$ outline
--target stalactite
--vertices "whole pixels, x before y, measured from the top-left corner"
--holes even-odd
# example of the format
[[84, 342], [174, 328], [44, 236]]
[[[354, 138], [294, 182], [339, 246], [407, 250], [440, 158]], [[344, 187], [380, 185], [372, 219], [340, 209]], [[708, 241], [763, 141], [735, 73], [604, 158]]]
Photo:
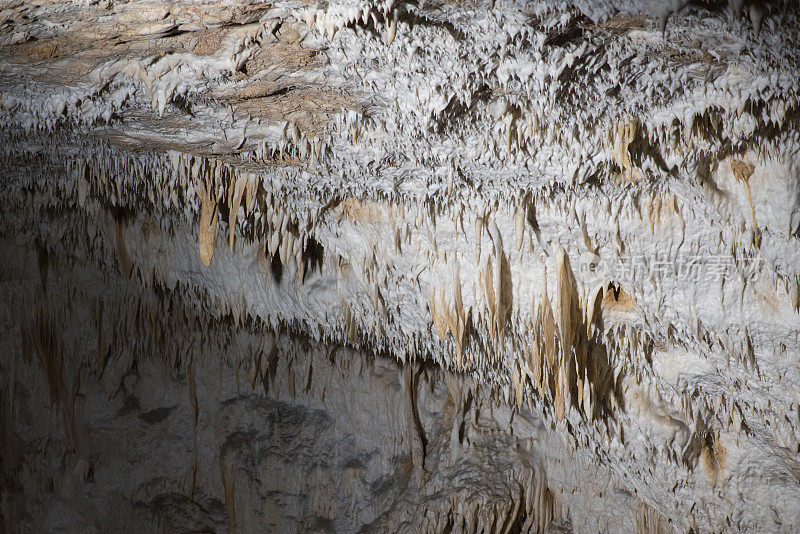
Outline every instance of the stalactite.
[[[64, 13], [62, 4], [14, 5], [0, 13], [4, 81], [0, 102], [4, 258], [0, 258], [0, 294], [13, 313], [3, 315], [2, 462], [15, 518], [36, 518], [35, 529], [59, 528], [22, 509], [41, 506], [16, 489], [30, 483], [74, 507], [79, 488], [108, 486], [100, 449], [106, 427], [135, 432], [150, 448], [134, 464], [161, 454], [159, 433], [184, 472], [121, 486], [136, 505], [107, 515], [151, 513], [166, 531], [332, 530], [535, 531], [570, 527], [582, 531], [796, 530], [797, 481], [752, 473], [783, 473], [800, 446], [800, 408], [793, 396], [798, 324], [797, 176], [800, 106], [797, 84], [798, 12], [784, 2], [643, 2], [413, 3], [332, 1], [310, 6], [245, 3], [238, 6], [83, 2]], [[277, 443], [284, 438], [304, 464], [291, 473]], [[214, 253], [220, 215], [229, 249]], [[758, 499], [775, 489], [774, 513]], [[90, 429], [98, 430], [98, 451], [90, 452]], [[274, 485], [283, 504], [265, 504]], [[296, 522], [258, 523], [269, 516]], [[333, 478], [344, 489], [326, 494]]]

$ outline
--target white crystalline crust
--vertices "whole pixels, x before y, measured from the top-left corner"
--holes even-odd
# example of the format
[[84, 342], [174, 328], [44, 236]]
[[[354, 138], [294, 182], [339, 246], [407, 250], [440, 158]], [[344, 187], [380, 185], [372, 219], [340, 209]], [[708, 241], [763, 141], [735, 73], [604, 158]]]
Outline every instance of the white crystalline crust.
[[[56, 449], [33, 454], [37, 442], [59, 439], [85, 467], [87, 432], [110, 423], [155, 448], [167, 416], [181, 422], [164, 458], [132, 466], [121, 501], [132, 524], [150, 521], [133, 509], [141, 502], [161, 524], [203, 510], [212, 529], [256, 527], [394, 531], [408, 524], [425, 531], [569, 528], [579, 531], [792, 531], [800, 528], [800, 342], [800, 100], [800, 9], [790, 3], [580, 2], [258, 4], [129, 2], [10, 4], [0, 12], [0, 102], [4, 259], [3, 443], [9, 479], [23, 486], [46, 472]], [[252, 452], [271, 426], [244, 422], [281, 411], [301, 411], [293, 425], [318, 425], [333, 433], [285, 463], [303, 471], [303, 488], [272, 486], [271, 466], [237, 464], [237, 472], [258, 472], [245, 483], [231, 474], [224, 443]], [[42, 509], [33, 498], [8, 495], [2, 517], [33, 528]], [[67, 499], [49, 520], [96, 526], [86, 503]], [[347, 448], [353, 435], [362, 451], [382, 450], [375, 463], [324, 454], [325, 447]], [[432, 394], [381, 396], [386, 369], [407, 390], [421, 380]], [[186, 447], [205, 451], [201, 481], [186, 482]], [[457, 423], [471, 410], [485, 440], [465, 445]], [[46, 413], [47, 399], [63, 417], [61, 427], [25, 422], [23, 412]], [[154, 374], [135, 395], [123, 387], [131, 369], [141, 365]], [[281, 349], [275, 359], [241, 340], [276, 335]], [[134, 397], [141, 422], [113, 416], [110, 406]], [[174, 407], [209, 421], [201, 439]], [[329, 478], [353, 480], [354, 487], [334, 496], [325, 493]], [[172, 324], [173, 300], [193, 319]], [[177, 397], [144, 407], [164, 387]], [[261, 393], [278, 368], [284, 385]], [[176, 471], [152, 480], [160, 461]], [[173, 326], [157, 335], [142, 332], [162, 323]], [[191, 500], [197, 484], [210, 501]], [[115, 350], [101, 348], [108, 328]]]

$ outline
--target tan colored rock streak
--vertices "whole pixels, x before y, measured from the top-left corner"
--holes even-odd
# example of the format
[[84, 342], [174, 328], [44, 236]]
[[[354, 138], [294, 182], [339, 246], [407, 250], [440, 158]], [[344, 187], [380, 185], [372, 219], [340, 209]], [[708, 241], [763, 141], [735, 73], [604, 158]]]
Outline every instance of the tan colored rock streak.
[[199, 226], [199, 234], [198, 241], [200, 258], [204, 265], [209, 266], [213, 257], [216, 226], [218, 214], [216, 203], [211, 200], [208, 190], [201, 190], [201, 210]]

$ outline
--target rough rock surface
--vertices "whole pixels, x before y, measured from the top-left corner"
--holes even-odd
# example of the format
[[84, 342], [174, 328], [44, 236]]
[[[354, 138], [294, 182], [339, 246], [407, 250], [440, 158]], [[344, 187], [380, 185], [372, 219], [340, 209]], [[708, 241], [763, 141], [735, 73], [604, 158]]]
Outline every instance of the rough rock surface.
[[461, 2], [144, 1], [42, 2], [6, 1], [0, 8], [0, 245], [0, 427], [4, 531], [339, 532], [431, 531], [794, 532], [800, 527], [800, 9], [796, 2], [598, 0]]

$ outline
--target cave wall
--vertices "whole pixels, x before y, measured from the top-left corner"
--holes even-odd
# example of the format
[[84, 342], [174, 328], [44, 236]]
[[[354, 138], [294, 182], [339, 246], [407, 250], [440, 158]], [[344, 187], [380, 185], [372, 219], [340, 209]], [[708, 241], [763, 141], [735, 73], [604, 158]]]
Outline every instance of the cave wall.
[[436, 2], [209, 2], [9, 2], [0, 12], [0, 240], [3, 526], [6, 531], [365, 531], [792, 532], [800, 525], [800, 339], [800, 139], [797, 78], [800, 73], [800, 13], [796, 3], [599, 1], [458, 3]]

